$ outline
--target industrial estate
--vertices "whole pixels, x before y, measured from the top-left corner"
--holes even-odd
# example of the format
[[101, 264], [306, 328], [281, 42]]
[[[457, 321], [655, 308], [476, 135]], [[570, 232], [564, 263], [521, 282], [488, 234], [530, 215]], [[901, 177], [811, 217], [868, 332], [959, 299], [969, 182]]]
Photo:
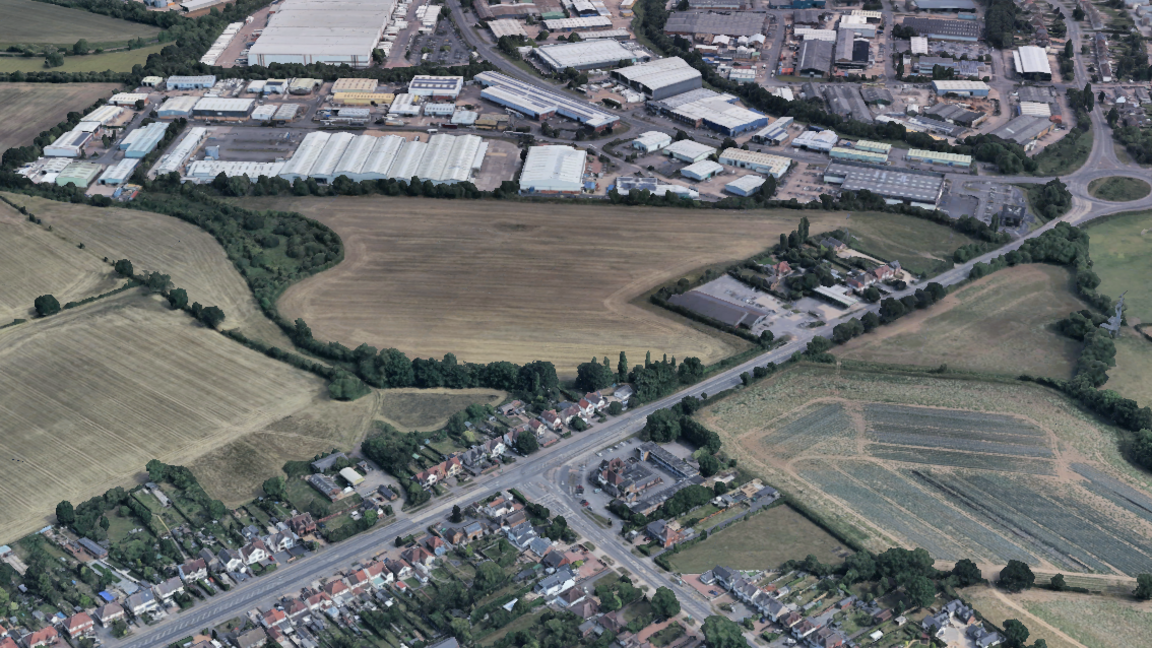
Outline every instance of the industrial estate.
[[1131, 648], [1152, 632], [1152, 233], [1152, 7], [1147, 0], [550, 0], [502, 3], [485, 0], [0, 0], [0, 147], [0, 462], [0, 648]]

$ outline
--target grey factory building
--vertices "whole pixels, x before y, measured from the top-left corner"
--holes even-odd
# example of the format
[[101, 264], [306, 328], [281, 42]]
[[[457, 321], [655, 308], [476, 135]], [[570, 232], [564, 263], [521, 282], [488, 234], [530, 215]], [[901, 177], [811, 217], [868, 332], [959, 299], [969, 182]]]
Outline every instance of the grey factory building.
[[908, 17], [903, 19], [903, 25], [912, 29], [920, 36], [926, 36], [932, 39], [967, 41], [975, 42], [979, 39], [982, 27], [980, 21], [933, 18]]
[[932, 209], [936, 207], [941, 197], [944, 184], [944, 174], [910, 169], [901, 169], [858, 163], [836, 161], [829, 164], [824, 173], [824, 181], [833, 184], [840, 184], [843, 191], [856, 191], [867, 190], [882, 197], [891, 204], [904, 203]]
[[858, 87], [854, 85], [842, 84], [830, 84], [823, 87], [823, 94], [829, 110], [844, 117], [849, 117], [858, 121], [869, 122], [875, 120], [866, 105]]
[[671, 57], [617, 69], [610, 72], [610, 76], [615, 80], [645, 95], [648, 99], [660, 100], [702, 87], [702, 74], [679, 57]]
[[767, 13], [763, 11], [750, 11], [723, 13], [705, 11], [673, 12], [665, 23], [664, 32], [670, 35], [692, 36], [699, 35], [725, 35], [734, 37], [747, 36], [763, 33], [767, 19]]
[[834, 46], [833, 42], [814, 40], [805, 40], [801, 45], [796, 71], [797, 75], [816, 75], [827, 76], [830, 71]]

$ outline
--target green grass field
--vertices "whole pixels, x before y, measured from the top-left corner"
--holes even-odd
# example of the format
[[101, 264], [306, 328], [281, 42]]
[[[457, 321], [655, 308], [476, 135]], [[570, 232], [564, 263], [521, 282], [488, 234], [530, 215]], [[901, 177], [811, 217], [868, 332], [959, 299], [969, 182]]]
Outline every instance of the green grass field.
[[899, 260], [904, 268], [916, 274], [936, 274], [951, 267], [951, 257], [956, 248], [974, 241], [970, 237], [942, 225], [925, 220], [894, 214], [875, 212], [852, 213], [847, 228], [854, 238], [849, 247], [884, 261]]
[[1147, 638], [1134, 643], [1142, 643], [1152, 634], [1152, 608], [1147, 604], [1137, 604], [1129, 601], [1083, 595], [1069, 594], [1044, 600], [1025, 600], [1023, 604], [1029, 612], [1059, 629], [1088, 648], [1124, 648], [1133, 645], [1133, 638], [1142, 636]]
[[1148, 281], [1152, 274], [1152, 210], [1130, 213], [1107, 219], [1087, 228], [1091, 241], [1090, 251], [1094, 270], [1102, 280], [1099, 291], [1114, 298], [1126, 291], [1127, 318], [1130, 324], [1141, 322], [1152, 322], [1152, 282]]
[[31, 0], [0, 0], [0, 15], [9, 16], [12, 20], [0, 21], [0, 45], [5, 46], [16, 44], [36, 45], [47, 44], [70, 46], [82, 38], [87, 40], [92, 47], [121, 43], [137, 38], [154, 39], [160, 30], [156, 27], [122, 20], [77, 9], [73, 9]]
[[149, 55], [159, 52], [166, 45], [156, 44], [143, 48], [83, 56], [66, 56], [63, 65], [55, 68], [45, 68], [43, 57], [0, 57], [0, 73], [57, 71], [58, 72], [102, 72], [106, 71], [123, 72], [131, 71], [132, 67], [138, 64], [143, 65]]
[[1045, 176], [1063, 175], [1079, 169], [1085, 163], [1092, 148], [1094, 137], [1092, 131], [1088, 130], [1077, 136], [1077, 131], [1072, 131], [1059, 141], [1047, 147], [1034, 158], [1037, 163], [1036, 176]]
[[847, 550], [840, 541], [790, 507], [778, 506], [753, 516], [746, 521], [735, 523], [694, 546], [671, 557], [671, 563], [678, 573], [699, 574], [718, 565], [747, 570], [773, 568], [788, 560], [803, 560], [808, 554], [815, 554], [824, 564], [838, 564], [843, 561], [839, 554]]
[[1138, 200], [1143, 198], [1152, 192], [1152, 187], [1147, 182], [1134, 178], [1118, 176], [1094, 180], [1090, 183], [1088, 189], [1091, 195], [1102, 200], [1114, 202], [1125, 202]]
[[497, 390], [485, 389], [452, 390], [446, 389], [416, 389], [394, 389], [381, 392], [381, 403], [379, 411], [382, 418], [402, 431], [430, 431], [439, 429], [444, 426], [450, 416], [472, 404], [497, 405], [506, 397], [505, 393]]
[[1015, 375], [1026, 373], [1060, 379], [1070, 379], [1080, 344], [1055, 332], [1051, 324], [1072, 312], [1086, 307], [1069, 289], [1070, 275], [1065, 268], [1034, 264], [1006, 269], [959, 289], [931, 309], [913, 314], [870, 335], [862, 336], [841, 347], [837, 354], [846, 359], [930, 367], [947, 364], [950, 368]]
[[1115, 340], [1117, 366], [1108, 371], [1109, 379], [1104, 388], [1116, 391], [1125, 397], [1133, 399], [1142, 407], [1152, 405], [1152, 342], [1137, 333], [1125, 330], [1121, 336]]

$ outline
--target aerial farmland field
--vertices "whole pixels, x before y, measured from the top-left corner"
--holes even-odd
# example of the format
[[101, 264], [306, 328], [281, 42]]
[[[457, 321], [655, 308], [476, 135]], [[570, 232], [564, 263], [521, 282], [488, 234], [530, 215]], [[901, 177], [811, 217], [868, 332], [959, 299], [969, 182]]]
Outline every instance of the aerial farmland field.
[[46, 514], [63, 498], [77, 503], [116, 485], [128, 484], [152, 457], [174, 464], [188, 463], [208, 451], [315, 403], [324, 393], [322, 380], [255, 352], [201, 326], [184, 313], [173, 311], [159, 298], [130, 291], [47, 318], [0, 330], [0, 456], [5, 464], [5, 478], [0, 484], [0, 542], [12, 540], [43, 525]]
[[291, 348], [291, 344], [276, 325], [265, 317], [258, 307], [247, 284], [237, 271], [215, 238], [194, 225], [166, 215], [129, 209], [92, 207], [15, 194], [3, 194], [14, 203], [24, 206], [43, 221], [44, 226], [52, 225], [54, 234], [75, 246], [84, 244], [84, 251], [97, 260], [129, 258], [137, 272], [157, 271], [170, 275], [174, 286], [185, 288], [190, 300], [221, 307], [227, 317], [222, 328], [238, 328], [247, 335], [284, 348]]
[[1090, 238], [1090, 252], [1093, 263], [1093, 269], [1101, 279], [1099, 291], [1116, 299], [1122, 293], [1127, 292], [1126, 301], [1128, 323], [1152, 322], [1152, 283], [1147, 280], [1152, 274], [1152, 211], [1128, 213], [1105, 219], [1086, 228]]
[[984, 617], [1001, 626], [1006, 619], [1015, 618], [1023, 622], [1030, 630], [1029, 642], [1044, 638], [1050, 648], [1126, 648], [1132, 645], [1132, 637], [1148, 637], [1152, 631], [1152, 603], [1142, 603], [1115, 597], [1035, 590], [1015, 594], [1002, 592], [986, 585], [962, 589], [962, 595], [974, 604]]
[[0, 21], [0, 49], [16, 44], [71, 46], [80, 39], [86, 39], [93, 48], [115, 43], [123, 43], [136, 38], [154, 39], [160, 30], [152, 26], [118, 19], [82, 10], [28, 0], [0, 0], [0, 14], [19, 19]]
[[[650, 350], [654, 356], [699, 357], [708, 364], [746, 348], [746, 341], [637, 302], [653, 288], [699, 268], [742, 259], [776, 244], [780, 233], [793, 230], [801, 216], [809, 216], [812, 232], [829, 231], [845, 223], [845, 214], [808, 211], [710, 212], [642, 208], [619, 212], [583, 205], [485, 201], [468, 203], [373, 196], [369, 198], [247, 199], [247, 207], [295, 210], [331, 226], [346, 242], [346, 259], [336, 267], [288, 288], [278, 304], [285, 317], [306, 319], [316, 336], [350, 345], [393, 346], [412, 356], [437, 357], [450, 352], [469, 362], [550, 360], [569, 377], [579, 363], [625, 351], [630, 359], [640, 359]], [[943, 240], [951, 235], [948, 229], [924, 220], [907, 219]], [[853, 228], [867, 228], [869, 213], [852, 214]]]
[[1152, 405], [1152, 341], [1133, 331], [1125, 329], [1115, 341], [1116, 351], [1116, 366], [1108, 371], [1109, 379], [1104, 388], [1114, 390], [1127, 398], [1135, 399], [1141, 407]]
[[84, 110], [101, 97], [111, 96], [118, 84], [84, 83], [58, 84], [36, 83], [0, 83], [0, 104], [5, 108], [5, 119], [0, 122], [0, 151], [13, 147], [30, 145], [38, 134], [64, 120], [69, 112]]
[[143, 65], [151, 54], [160, 52], [167, 44], [160, 43], [133, 50], [119, 50], [82, 56], [66, 56], [63, 65], [55, 68], [45, 68], [43, 57], [0, 57], [0, 73], [53, 71], [65, 73], [78, 72], [128, 72], [136, 65]]
[[1052, 324], [1070, 313], [1087, 307], [1070, 290], [1070, 273], [1064, 268], [1032, 263], [1005, 269], [958, 289], [931, 309], [916, 312], [869, 335], [856, 338], [835, 352], [842, 358], [884, 363], [934, 367], [946, 363], [950, 368], [1015, 375], [1024, 373], [1059, 379], [1070, 379], [1081, 344], [1056, 332]]
[[402, 431], [433, 431], [442, 428], [453, 413], [458, 412], [473, 404], [488, 405], [498, 405], [508, 394], [498, 390], [478, 388], [474, 389], [405, 389], [389, 389], [380, 393], [380, 408], [381, 418]]
[[741, 465], [786, 488], [845, 534], [879, 550], [892, 544], [925, 548], [938, 560], [974, 559], [980, 565], [1002, 565], [1013, 558], [1048, 570], [1134, 575], [1152, 570], [1152, 507], [1148, 478], [1118, 456], [1116, 431], [1089, 419], [1054, 392], [1028, 384], [948, 378], [925, 373], [911, 374], [856, 371], [819, 366], [794, 368], [703, 410], [698, 416], [725, 439], [725, 448], [739, 457]]
[[0, 292], [0, 326], [17, 318], [28, 319], [33, 316], [33, 301], [39, 295], [52, 294], [63, 304], [84, 299], [113, 289], [121, 283], [112, 271], [111, 267], [99, 258], [78, 248], [41, 226], [28, 222], [27, 218], [6, 204], [0, 202], [0, 277], [4, 278], [5, 289]]

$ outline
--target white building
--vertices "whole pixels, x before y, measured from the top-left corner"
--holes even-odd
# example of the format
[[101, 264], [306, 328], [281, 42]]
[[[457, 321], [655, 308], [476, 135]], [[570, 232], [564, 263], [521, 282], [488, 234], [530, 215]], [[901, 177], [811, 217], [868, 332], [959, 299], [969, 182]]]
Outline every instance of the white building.
[[719, 163], [750, 170], [763, 174], [769, 174], [779, 180], [788, 170], [791, 164], [791, 160], [784, 157], [735, 148], [726, 148], [719, 156]]
[[80, 156], [84, 145], [88, 143], [92, 137], [92, 133], [78, 127], [72, 130], [63, 134], [59, 137], [54, 142], [43, 149], [43, 155], [50, 157], [67, 157], [74, 158]]
[[673, 142], [670, 135], [656, 131], [648, 131], [632, 141], [632, 147], [640, 150], [646, 153], [653, 153], [666, 147]]
[[119, 185], [128, 181], [132, 176], [140, 160], [132, 158], [124, 158], [114, 165], [108, 168], [98, 179], [98, 184], [105, 185]]
[[273, 63], [326, 63], [336, 65], [344, 64], [356, 68], [364, 68], [371, 64], [371, 56], [384, 34], [395, 5], [396, 0], [285, 0], [271, 16], [267, 26], [249, 51], [249, 61], [255, 65], [267, 66]]
[[416, 116], [420, 115], [421, 109], [417, 96], [406, 93], [401, 93], [396, 95], [389, 109], [389, 115], [410, 116]]
[[725, 167], [714, 161], [705, 159], [694, 163], [680, 170], [682, 176], [693, 180], [700, 181], [707, 180], [723, 171]]
[[716, 153], [717, 149], [694, 141], [685, 139], [673, 143], [667, 146], [663, 149], [668, 155], [676, 159], [689, 163], [693, 163], [705, 160], [712, 155]]
[[207, 135], [207, 129], [203, 127], [192, 127], [187, 130], [175, 146], [162, 156], [152, 171], [157, 176], [173, 172], [180, 172], [184, 165]]
[[636, 62], [639, 58], [636, 52], [628, 49], [616, 41], [608, 39], [597, 40], [547, 46], [533, 50], [539, 59], [555, 71], [562, 71], [570, 67], [577, 70], [587, 70], [597, 68], [615, 68], [620, 61]]
[[1023, 75], [1046, 75], [1051, 76], [1051, 69], [1047, 54], [1043, 47], [1031, 46], [1022, 46], [1013, 52], [1013, 57], [1015, 68], [1017, 73]]
[[582, 192], [587, 152], [568, 146], [534, 146], [529, 148], [521, 176], [520, 185], [521, 193], [543, 193], [578, 194]]
[[408, 88], [408, 94], [416, 96], [439, 98], [446, 98], [454, 100], [458, 97], [463, 87], [463, 76], [442, 76], [416, 75], [410, 82]]
[[830, 130], [816, 131], [807, 130], [792, 140], [791, 144], [794, 148], [812, 150], [826, 153], [831, 151], [835, 146], [839, 139], [836, 133]]
[[750, 174], [728, 183], [725, 186], [725, 190], [736, 195], [746, 197], [756, 194], [760, 188], [766, 181], [764, 177]]

